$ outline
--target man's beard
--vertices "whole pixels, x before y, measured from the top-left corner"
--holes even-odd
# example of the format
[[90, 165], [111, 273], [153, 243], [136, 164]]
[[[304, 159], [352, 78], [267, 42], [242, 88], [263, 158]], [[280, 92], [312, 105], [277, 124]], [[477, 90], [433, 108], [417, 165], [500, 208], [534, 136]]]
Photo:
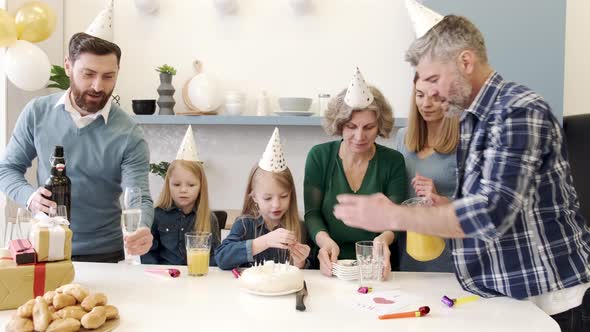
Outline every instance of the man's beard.
[[468, 105], [472, 90], [472, 86], [462, 74], [461, 74], [457, 68], [455, 72], [455, 77], [451, 85], [449, 93], [449, 97], [447, 98], [448, 108], [447, 112], [445, 114], [446, 117], [459, 117], [462, 113], [469, 105]]
[[[71, 91], [73, 99], [77, 106], [84, 111], [90, 113], [95, 113], [104, 108], [107, 103], [113, 92], [112, 89], [108, 94], [104, 92], [97, 92], [92, 89], [81, 91], [77, 88], [72, 81], [71, 87]], [[97, 102], [91, 101], [87, 101], [87, 96], [90, 95], [97, 96], [101, 98]]]

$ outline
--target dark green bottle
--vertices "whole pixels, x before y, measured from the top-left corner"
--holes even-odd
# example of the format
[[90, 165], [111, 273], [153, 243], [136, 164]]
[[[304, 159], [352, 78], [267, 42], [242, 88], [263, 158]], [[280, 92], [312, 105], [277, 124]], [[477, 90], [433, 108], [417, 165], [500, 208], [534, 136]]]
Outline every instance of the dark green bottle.
[[45, 182], [44, 187], [53, 193], [48, 199], [54, 201], [58, 206], [62, 205], [66, 206], [67, 212], [67, 218], [71, 223], [71, 181], [66, 175], [66, 162], [64, 156], [64, 150], [62, 146], [55, 146], [52, 162], [50, 176]]

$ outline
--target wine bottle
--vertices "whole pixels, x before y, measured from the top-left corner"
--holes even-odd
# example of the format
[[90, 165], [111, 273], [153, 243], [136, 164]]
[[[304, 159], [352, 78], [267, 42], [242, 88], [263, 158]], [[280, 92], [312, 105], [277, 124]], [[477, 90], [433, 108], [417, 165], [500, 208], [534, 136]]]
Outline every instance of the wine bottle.
[[66, 173], [66, 161], [64, 155], [64, 150], [62, 146], [56, 146], [53, 155], [50, 176], [45, 182], [44, 187], [52, 193], [48, 199], [55, 202], [58, 206], [62, 205], [66, 206], [67, 214], [67, 218], [71, 223], [71, 182]]

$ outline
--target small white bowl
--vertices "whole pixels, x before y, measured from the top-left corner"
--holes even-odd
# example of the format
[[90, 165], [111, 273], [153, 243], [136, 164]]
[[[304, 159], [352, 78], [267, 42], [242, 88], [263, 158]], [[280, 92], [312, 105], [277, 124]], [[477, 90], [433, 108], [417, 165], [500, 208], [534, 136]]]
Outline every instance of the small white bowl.
[[244, 104], [240, 103], [227, 103], [223, 106], [225, 106], [225, 113], [229, 115], [233, 115], [234, 116], [239, 115], [243, 112], [244, 108]]
[[245, 102], [246, 97], [244, 93], [236, 91], [230, 91], [225, 94], [225, 102], [229, 104], [238, 103], [243, 103], [244, 100]]
[[278, 98], [278, 102], [281, 110], [286, 111], [308, 111], [312, 103], [312, 98], [286, 97], [281, 97], [283, 98]]

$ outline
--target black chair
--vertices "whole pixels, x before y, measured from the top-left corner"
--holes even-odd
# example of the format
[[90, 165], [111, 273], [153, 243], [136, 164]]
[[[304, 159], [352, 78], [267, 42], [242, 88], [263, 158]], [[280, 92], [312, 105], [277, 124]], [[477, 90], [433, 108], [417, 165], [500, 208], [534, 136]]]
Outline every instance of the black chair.
[[590, 114], [583, 114], [579, 115], [568, 116], [564, 117], [564, 124], [563, 126], [565, 134], [568, 153], [569, 162], [571, 166], [572, 175], [577, 194], [580, 202], [581, 212], [590, 227], [590, 155], [589, 151], [590, 143]]
[[224, 229], [226, 224], [227, 218], [228, 215], [226, 211], [222, 210], [216, 210], [212, 211], [215, 215], [217, 219], [219, 228], [220, 231]]

